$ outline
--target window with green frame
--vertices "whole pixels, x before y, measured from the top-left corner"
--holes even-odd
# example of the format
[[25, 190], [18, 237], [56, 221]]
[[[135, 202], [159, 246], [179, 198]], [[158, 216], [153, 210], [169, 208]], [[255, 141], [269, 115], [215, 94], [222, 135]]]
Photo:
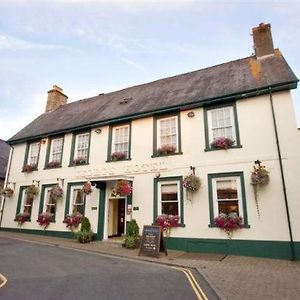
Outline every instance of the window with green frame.
[[51, 222], [55, 222], [56, 215], [57, 211], [57, 200], [54, 199], [51, 194], [51, 189], [55, 186], [57, 186], [57, 184], [45, 184], [47, 185], [42, 185], [40, 202], [39, 209], [39, 214], [46, 212], [52, 214]]
[[68, 183], [66, 199], [65, 214], [65, 216], [79, 212], [80, 214], [85, 215], [85, 210], [86, 196], [82, 191], [82, 187], [85, 182], [76, 182], [74, 183]]
[[110, 126], [109, 131], [108, 154], [107, 161], [112, 161], [129, 160], [131, 159], [130, 155], [131, 149], [131, 123], [126, 123], [124, 124]]
[[236, 103], [229, 104], [209, 107], [204, 107], [205, 136], [206, 150], [214, 150], [219, 148], [213, 147], [213, 143], [220, 139], [228, 139], [232, 141], [232, 144], [227, 148], [237, 148], [241, 147], [240, 142], [238, 122], [236, 106]]
[[45, 168], [56, 168], [61, 167], [63, 154], [64, 137], [56, 137], [49, 139], [49, 141], [47, 151], [45, 166]]
[[184, 214], [183, 195], [182, 176], [177, 176], [175, 177], [165, 177], [155, 178], [154, 181], [154, 223], [157, 216], [162, 214], [173, 215], [179, 215], [180, 219], [178, 220], [182, 227], [184, 224]]
[[89, 160], [90, 142], [90, 136], [91, 136], [90, 132], [83, 132], [79, 133], [73, 134], [71, 151], [70, 162], [70, 166], [72, 166], [83, 165], [88, 164]]
[[245, 189], [244, 178], [243, 172], [231, 172], [227, 173], [208, 174], [209, 197], [210, 219], [210, 226], [214, 228], [214, 218], [218, 216], [219, 214], [224, 213], [224, 214], [235, 213], [243, 218], [244, 227], [249, 227], [248, 222], [247, 210]]
[[37, 170], [39, 161], [40, 147], [40, 141], [36, 141], [38, 142], [32, 142], [27, 144], [25, 154], [24, 163], [23, 167], [24, 165], [23, 171], [26, 166], [30, 166], [32, 170]]
[[27, 213], [29, 216], [27, 221], [30, 221], [31, 219], [33, 204], [34, 196], [30, 194], [26, 194], [26, 188], [29, 186], [21, 186], [19, 190], [18, 202], [17, 204], [16, 215], [18, 215], [20, 213]]
[[153, 157], [160, 156], [164, 156], [177, 154], [181, 154], [181, 138], [180, 113], [173, 115], [155, 117], [153, 125]]

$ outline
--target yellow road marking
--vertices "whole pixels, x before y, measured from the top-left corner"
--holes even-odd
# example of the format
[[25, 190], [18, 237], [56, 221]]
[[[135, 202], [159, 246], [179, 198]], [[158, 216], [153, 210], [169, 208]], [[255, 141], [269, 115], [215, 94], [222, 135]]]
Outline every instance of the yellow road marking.
[[200, 287], [193, 275], [191, 271], [187, 269], [183, 268], [176, 267], [172, 267], [172, 268], [180, 271], [184, 273], [186, 276], [190, 284], [196, 295], [199, 300], [208, 300], [208, 299], [201, 288]]
[[0, 288], [4, 287], [7, 282], [7, 280], [5, 276], [0, 273], [0, 278], [2, 282], [0, 285]]

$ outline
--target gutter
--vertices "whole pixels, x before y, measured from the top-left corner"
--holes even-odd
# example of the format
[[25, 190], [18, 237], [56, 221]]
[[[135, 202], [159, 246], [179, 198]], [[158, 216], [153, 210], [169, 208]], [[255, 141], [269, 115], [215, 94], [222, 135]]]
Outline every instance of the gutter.
[[197, 108], [205, 106], [217, 104], [225, 102], [231, 102], [237, 100], [244, 99], [260, 95], [269, 94], [270, 88], [273, 92], [277, 91], [288, 90], [297, 88], [298, 80], [294, 81], [290, 81], [265, 87], [262, 87], [238, 93], [225, 95], [220, 97], [215, 97], [202, 100], [195, 100], [192, 102], [179, 105], [175, 105], [170, 107], [153, 110], [144, 112], [140, 112], [116, 118], [99, 121], [91, 123], [84, 125], [72, 127], [60, 130], [50, 132], [46, 132], [38, 135], [21, 138], [14, 140], [8, 140], [7, 142], [11, 145], [26, 142], [29, 140], [33, 140], [53, 136], [62, 135], [67, 133], [71, 133], [75, 131], [84, 130], [89, 130], [92, 128], [108, 125], [116, 123], [125, 122], [146, 117], [150, 117], [156, 115], [167, 113], [174, 113], [179, 111]]
[[[9, 156], [8, 165], [7, 169], [6, 174], [4, 185], [6, 187], [7, 187], [8, 181], [9, 176], [11, 167], [12, 158], [14, 150], [14, 148], [15, 147], [11, 146], [10, 154]], [[2, 220], [3, 216], [4, 210], [6, 200], [6, 196], [5, 194], [2, 206], [2, 209], [0, 206], [0, 214], [1, 212], [0, 221], [0, 231], [1, 229]]]
[[272, 92], [271, 87], [269, 88], [270, 102], [272, 112], [272, 116], [273, 120], [274, 130], [276, 141], [278, 155], [280, 168], [281, 178], [283, 190], [286, 213], [288, 225], [289, 234], [290, 242], [289, 241], [290, 246], [291, 256], [291, 260], [294, 261], [295, 259], [295, 247], [293, 238], [292, 229], [289, 210], [288, 200], [287, 196], [285, 179], [283, 165], [280, 146], [276, 119], [274, 108]]

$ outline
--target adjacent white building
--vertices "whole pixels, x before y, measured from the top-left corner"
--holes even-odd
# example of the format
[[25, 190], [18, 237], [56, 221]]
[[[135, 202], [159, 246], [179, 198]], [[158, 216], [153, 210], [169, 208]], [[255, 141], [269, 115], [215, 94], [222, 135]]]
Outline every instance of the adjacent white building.
[[[157, 216], [163, 213], [180, 215], [180, 226], [171, 230], [171, 235], [167, 241], [168, 248], [197, 252], [210, 252], [292, 259], [300, 259], [300, 223], [299, 212], [300, 142], [290, 90], [296, 88], [298, 80], [288, 65], [280, 51], [273, 48], [270, 24], [261, 24], [253, 30], [255, 54], [245, 58], [204, 69], [163, 79], [67, 104], [67, 98], [59, 87], [55, 86], [49, 91], [46, 112], [8, 140], [12, 148], [6, 182], [15, 191], [13, 196], [4, 200], [2, 207], [1, 230], [11, 231], [20, 230], [14, 216], [23, 211], [30, 212], [30, 219], [22, 225], [22, 232], [44, 234], [43, 228], [36, 222], [39, 213], [47, 211], [55, 214], [47, 230], [47, 235], [72, 236], [70, 231], [63, 222], [65, 215], [78, 210], [88, 217], [98, 240], [121, 235], [126, 232], [126, 222], [134, 218], [140, 226], [152, 224]], [[243, 220], [243, 228], [235, 231], [232, 240], [214, 224], [214, 218], [223, 213], [236, 212]], [[254, 163], [259, 159], [269, 172], [270, 183], [258, 191], [259, 216], [257, 210], [251, 176]], [[188, 194], [182, 185], [184, 177], [191, 172], [190, 166], [194, 168], [195, 173], [201, 180], [200, 190]], [[125, 197], [115, 196], [112, 189], [119, 179], [131, 181], [133, 190], [132, 195]], [[234, 145], [225, 150], [212, 148], [211, 143], [218, 137], [230, 138]], [[61, 201], [52, 201], [48, 191], [58, 183], [66, 193]], [[40, 195], [29, 198], [24, 189], [33, 183], [40, 186]], [[91, 194], [84, 196], [79, 192], [86, 181], [90, 181], [96, 186]], [[160, 152], [166, 145], [170, 153]], [[29, 167], [34, 169], [30, 172], [23, 172]]]

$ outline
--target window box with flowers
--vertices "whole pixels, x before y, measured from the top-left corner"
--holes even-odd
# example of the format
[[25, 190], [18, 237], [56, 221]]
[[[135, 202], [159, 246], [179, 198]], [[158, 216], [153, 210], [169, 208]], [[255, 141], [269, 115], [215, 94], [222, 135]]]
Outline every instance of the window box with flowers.
[[117, 161], [126, 160], [127, 158], [127, 156], [125, 152], [115, 152], [113, 153], [112, 153], [111, 157], [111, 161]]
[[164, 145], [160, 147], [157, 150], [157, 155], [160, 156], [164, 156], [168, 155], [173, 154], [176, 152], [176, 148], [174, 146], [170, 145]]
[[42, 226], [45, 231], [49, 225], [52, 221], [53, 217], [53, 214], [48, 212], [44, 212], [40, 214], [39, 213], [37, 221], [41, 227]]
[[71, 229], [71, 231], [78, 227], [81, 222], [83, 215], [81, 213], [77, 212], [69, 215], [66, 215], [64, 220], [63, 223], [65, 223], [67, 228]]
[[254, 163], [253, 170], [251, 174], [251, 183], [253, 187], [256, 206], [258, 216], [260, 217], [259, 205], [258, 200], [258, 192], [259, 188], [261, 188], [269, 184], [270, 179], [269, 175], [269, 171], [267, 170], [265, 166], [261, 165], [261, 161], [257, 160]]
[[35, 164], [27, 164], [23, 166], [22, 171], [22, 172], [26, 173], [30, 173], [36, 170], [37, 170], [37, 165]]
[[83, 157], [78, 157], [72, 161], [72, 165], [75, 166], [83, 165], [87, 164], [87, 160]]
[[162, 230], [164, 237], [169, 237], [171, 232], [171, 228], [174, 228], [179, 226], [179, 222], [180, 218], [178, 215], [171, 215], [164, 214], [157, 216], [155, 220], [155, 223], [162, 228]]
[[47, 169], [58, 168], [62, 167], [61, 166], [61, 163], [58, 161], [51, 161], [47, 163], [46, 166]]
[[235, 141], [229, 138], [221, 137], [214, 139], [212, 143], [211, 144], [211, 148], [213, 149], [217, 149], [222, 150], [220, 149], [226, 150], [232, 147], [235, 143]]
[[20, 213], [16, 215], [15, 221], [19, 223], [17, 224], [20, 226], [22, 226], [25, 222], [30, 220], [30, 214], [26, 212], [22, 212], [24, 213]]
[[238, 216], [238, 214], [236, 213], [231, 213], [227, 214], [221, 213], [214, 219], [214, 222], [215, 226], [226, 232], [227, 235], [229, 239], [231, 239], [233, 235], [233, 232], [243, 227], [243, 221], [242, 217]]
[[119, 196], [123, 197], [127, 197], [127, 196], [131, 195], [132, 191], [132, 187], [131, 183], [127, 180], [118, 180], [113, 189], [111, 195], [114, 197]]

